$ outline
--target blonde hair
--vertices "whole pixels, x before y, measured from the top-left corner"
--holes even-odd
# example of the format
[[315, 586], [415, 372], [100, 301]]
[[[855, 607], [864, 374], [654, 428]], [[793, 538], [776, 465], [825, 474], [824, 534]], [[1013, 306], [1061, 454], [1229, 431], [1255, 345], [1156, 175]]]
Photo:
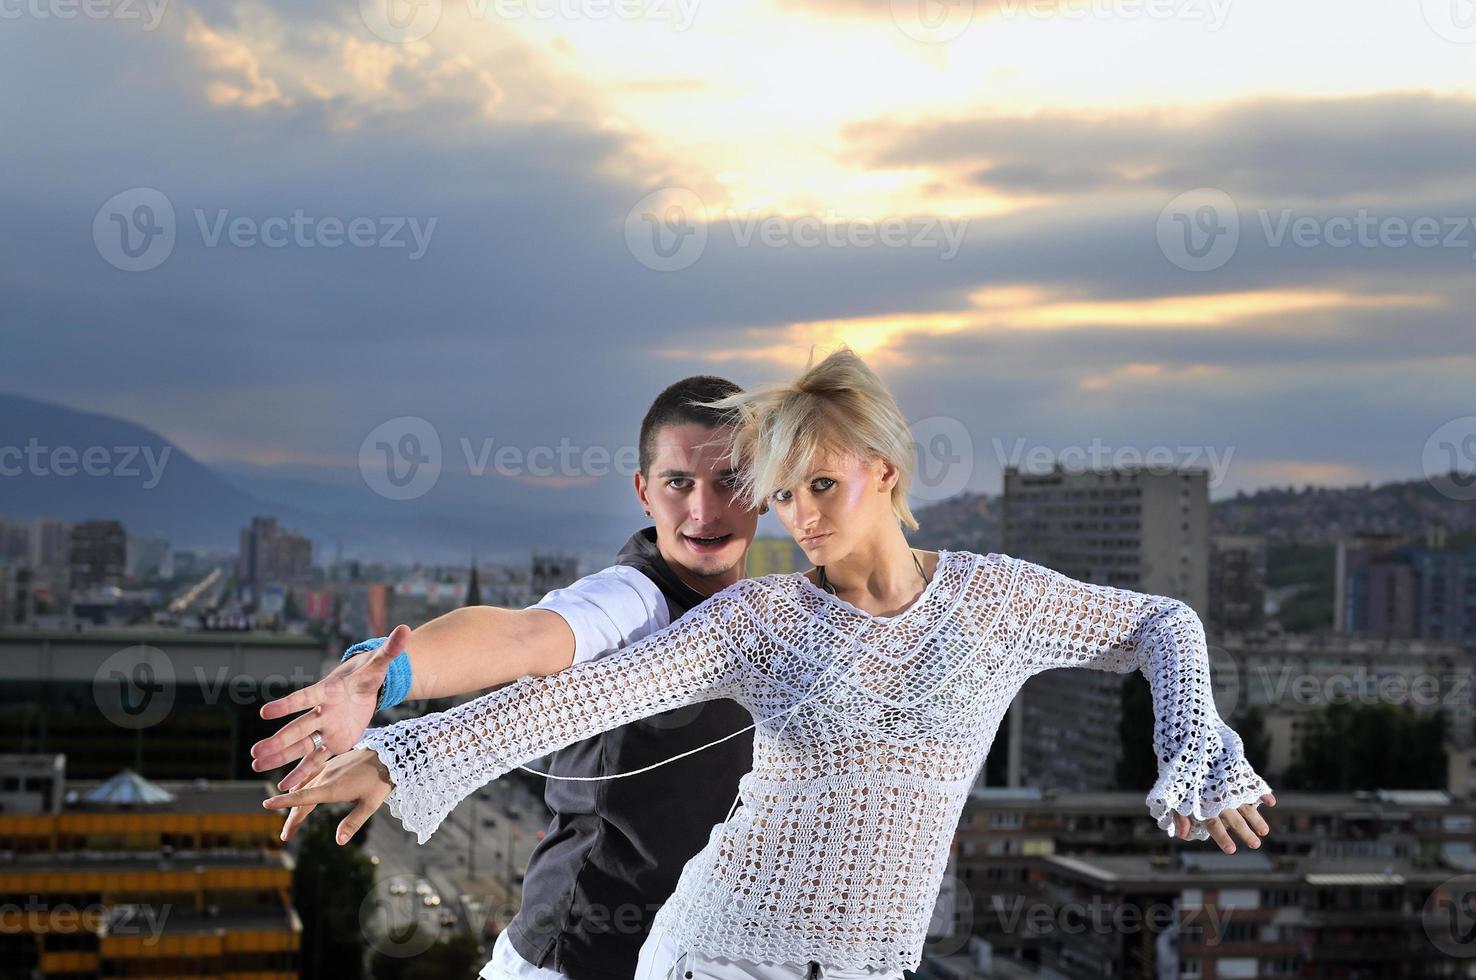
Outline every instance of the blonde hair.
[[756, 508], [778, 490], [794, 487], [804, 479], [820, 452], [830, 449], [865, 460], [880, 458], [890, 461], [900, 473], [891, 493], [891, 509], [900, 524], [915, 531], [919, 526], [908, 505], [907, 496], [915, 465], [913, 438], [891, 393], [856, 353], [844, 345], [816, 364], [810, 363], [797, 379], [699, 404], [731, 413], [734, 425], [720, 441], [721, 448], [731, 455], [737, 474], [737, 492], [748, 506]]

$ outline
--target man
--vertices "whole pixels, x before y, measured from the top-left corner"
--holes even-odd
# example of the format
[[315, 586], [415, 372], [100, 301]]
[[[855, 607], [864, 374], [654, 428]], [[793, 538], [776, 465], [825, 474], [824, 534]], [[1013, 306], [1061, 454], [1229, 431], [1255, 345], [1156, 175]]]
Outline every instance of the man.
[[[405, 646], [410, 684], [401, 696], [416, 699], [480, 691], [530, 674], [544, 676], [606, 654], [649, 635], [741, 577], [759, 515], [735, 503], [732, 463], [712, 449], [727, 419], [688, 402], [715, 400], [740, 390], [721, 378], [694, 375], [664, 390], [642, 420], [635, 491], [653, 525], [632, 535], [615, 562], [521, 611], [475, 606], [456, 610], [411, 631]], [[727, 818], [741, 776], [751, 768], [752, 733], [746, 733], [631, 778], [597, 781], [547, 780], [545, 796], [554, 818], [526, 868], [521, 911], [500, 936], [481, 977], [491, 980], [630, 980], [656, 911], [672, 892], [683, 865], [705, 845], [713, 826]], [[303, 759], [279, 786], [287, 791], [311, 779], [332, 754], [350, 749], [369, 724], [388, 672], [404, 669], [385, 646], [349, 658], [320, 682], [262, 707], [263, 719], [306, 711], [252, 748], [253, 768], [262, 771]], [[751, 715], [732, 701], [720, 700], [654, 716], [555, 752], [548, 771], [561, 776], [589, 777], [634, 771], [750, 727]], [[289, 813], [284, 839], [311, 811]], [[314, 731], [325, 747], [314, 752]]]

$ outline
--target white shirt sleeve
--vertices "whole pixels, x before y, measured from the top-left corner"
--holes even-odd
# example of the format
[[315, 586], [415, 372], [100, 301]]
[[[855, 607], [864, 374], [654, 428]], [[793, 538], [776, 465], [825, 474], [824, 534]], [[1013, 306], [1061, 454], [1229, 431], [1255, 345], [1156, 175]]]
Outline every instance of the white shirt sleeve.
[[551, 591], [539, 602], [530, 608], [550, 609], [560, 615], [569, 625], [575, 637], [574, 664], [599, 658], [664, 628], [671, 622], [666, 600], [657, 585], [639, 570], [627, 565], [613, 565], [584, 577], [567, 587]]

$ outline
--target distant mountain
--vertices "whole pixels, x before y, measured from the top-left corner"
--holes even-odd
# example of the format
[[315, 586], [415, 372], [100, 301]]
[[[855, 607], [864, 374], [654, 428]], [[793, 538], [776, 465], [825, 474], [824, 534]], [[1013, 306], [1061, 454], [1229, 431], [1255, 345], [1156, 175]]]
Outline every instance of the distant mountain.
[[[237, 532], [255, 514], [265, 513], [263, 502], [230, 485], [156, 433], [121, 419], [7, 394], [0, 394], [0, 446], [8, 447], [0, 482], [0, 512], [12, 520], [54, 515], [72, 522], [94, 519], [119, 519], [131, 534], [168, 536], [177, 548], [235, 549]], [[18, 448], [24, 455], [17, 460], [10, 447]]]
[[1264, 489], [1217, 502], [1212, 506], [1213, 533], [1263, 535], [1271, 543], [1302, 544], [1328, 544], [1359, 533], [1405, 535], [1423, 534], [1430, 525], [1442, 525], [1453, 538], [1476, 531], [1476, 505], [1442, 494], [1428, 480], [1420, 479], [1384, 484], [1337, 488], [1307, 486]]
[[963, 493], [923, 507], [913, 507], [920, 528], [908, 535], [910, 542], [916, 547], [928, 550], [961, 550], [981, 554], [1000, 551], [1002, 537], [1000, 519], [1002, 497], [998, 495]]
[[550, 488], [492, 476], [476, 477], [447, 470], [429, 493], [410, 501], [390, 500], [371, 491], [358, 474], [325, 470], [284, 479], [248, 465], [213, 470], [156, 432], [119, 418], [0, 392], [0, 447], [16, 447], [24, 454], [0, 456], [0, 515], [15, 521], [51, 515], [73, 522], [91, 519], [118, 519], [130, 534], [166, 537], [175, 548], [235, 552], [241, 531], [255, 515], [277, 516], [281, 525], [313, 539], [317, 561], [329, 559], [340, 541], [345, 555], [395, 561], [454, 562], [466, 560], [473, 550], [484, 560], [519, 562], [536, 549], [557, 549], [580, 556], [587, 564], [604, 564], [637, 525], [627, 517], [635, 507], [628, 484], [616, 478], [573, 488]]

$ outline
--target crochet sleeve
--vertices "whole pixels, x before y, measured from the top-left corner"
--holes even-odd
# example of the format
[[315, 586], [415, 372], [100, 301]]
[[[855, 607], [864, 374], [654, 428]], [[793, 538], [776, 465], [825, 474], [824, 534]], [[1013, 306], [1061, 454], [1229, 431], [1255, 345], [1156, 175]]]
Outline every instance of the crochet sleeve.
[[1174, 836], [1174, 813], [1191, 817], [1190, 840], [1204, 840], [1210, 836], [1201, 823], [1228, 808], [1257, 803], [1271, 788], [1245, 759], [1241, 737], [1222, 720], [1214, 703], [1205, 631], [1197, 614], [1182, 600], [1079, 581], [1039, 565], [1021, 561], [1017, 598], [1025, 623], [1019, 646], [1029, 674], [1053, 668], [1078, 666], [1123, 673], [1139, 670], [1150, 683], [1155, 720], [1153, 741], [1159, 777], [1144, 801], [1159, 827]]
[[743, 581], [697, 606], [665, 629], [601, 658], [576, 664], [547, 677], [526, 677], [449, 710], [366, 730], [354, 747], [374, 750], [388, 770], [393, 786], [386, 799], [391, 813], [424, 844], [449, 812], [473, 790], [525, 763], [588, 737], [664, 711], [738, 694], [744, 662], [734, 648], [751, 637], [755, 627], [742, 595]]

